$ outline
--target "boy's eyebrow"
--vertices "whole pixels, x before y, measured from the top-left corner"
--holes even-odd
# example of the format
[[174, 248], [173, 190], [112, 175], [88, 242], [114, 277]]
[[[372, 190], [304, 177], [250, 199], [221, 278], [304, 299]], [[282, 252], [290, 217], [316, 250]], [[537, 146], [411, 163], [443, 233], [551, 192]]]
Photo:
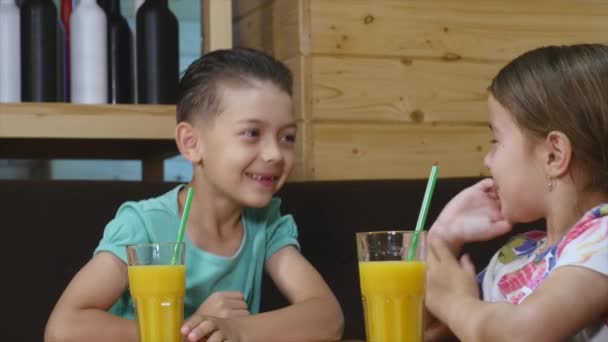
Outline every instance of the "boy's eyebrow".
[[[244, 118], [246, 119], [241, 119], [237, 121], [237, 123], [248, 124], [265, 124], [265, 121], [264, 121], [257, 119], [252, 119]], [[296, 122], [294, 121], [293, 121], [281, 126], [282, 129], [287, 128], [297, 128]]]

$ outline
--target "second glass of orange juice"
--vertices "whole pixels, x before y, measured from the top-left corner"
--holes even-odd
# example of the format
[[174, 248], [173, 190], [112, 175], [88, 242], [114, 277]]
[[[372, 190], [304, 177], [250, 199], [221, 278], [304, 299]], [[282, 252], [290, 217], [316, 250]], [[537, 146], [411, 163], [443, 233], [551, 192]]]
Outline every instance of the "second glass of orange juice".
[[185, 287], [184, 244], [168, 243], [158, 243], [127, 246], [129, 287], [135, 308], [140, 342], [182, 342], [180, 329], [183, 322]]
[[426, 265], [425, 260], [426, 232], [418, 232], [416, 252], [411, 260], [407, 260], [410, 242], [413, 238], [414, 231], [385, 231], [356, 233], [359, 262], [359, 273], [364, 313], [367, 342], [421, 342], [423, 331], [423, 317]]

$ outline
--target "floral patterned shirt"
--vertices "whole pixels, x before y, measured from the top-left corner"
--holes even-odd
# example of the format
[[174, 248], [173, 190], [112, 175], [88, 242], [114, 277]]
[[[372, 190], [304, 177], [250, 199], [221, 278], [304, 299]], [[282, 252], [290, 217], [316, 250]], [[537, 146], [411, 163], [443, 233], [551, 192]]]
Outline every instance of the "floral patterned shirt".
[[[532, 231], [514, 237], [494, 255], [486, 269], [477, 276], [483, 299], [490, 302], [506, 301], [516, 304], [523, 302], [549, 275], [552, 271], [562, 266], [572, 265], [586, 268], [608, 276], [608, 204], [602, 204], [589, 211], [554, 245], [545, 248], [546, 238], [545, 232], [539, 231]], [[580, 332], [569, 341], [581, 341], [604, 342], [608, 341], [608, 317], [603, 317]]]

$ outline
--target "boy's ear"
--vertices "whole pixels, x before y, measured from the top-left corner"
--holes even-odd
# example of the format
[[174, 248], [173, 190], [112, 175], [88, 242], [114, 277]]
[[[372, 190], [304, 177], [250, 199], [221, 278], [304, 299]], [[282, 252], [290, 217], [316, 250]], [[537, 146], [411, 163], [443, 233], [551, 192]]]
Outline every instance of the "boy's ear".
[[552, 131], [546, 136], [544, 144], [546, 148], [546, 160], [545, 160], [547, 175], [552, 178], [557, 178], [568, 172], [571, 166], [572, 156], [572, 145], [570, 140], [563, 132], [557, 131]]
[[176, 126], [175, 136], [176, 144], [181, 155], [186, 159], [190, 161], [195, 164], [201, 163], [202, 159], [202, 149], [201, 140], [195, 127], [191, 124], [187, 122], [181, 122]]

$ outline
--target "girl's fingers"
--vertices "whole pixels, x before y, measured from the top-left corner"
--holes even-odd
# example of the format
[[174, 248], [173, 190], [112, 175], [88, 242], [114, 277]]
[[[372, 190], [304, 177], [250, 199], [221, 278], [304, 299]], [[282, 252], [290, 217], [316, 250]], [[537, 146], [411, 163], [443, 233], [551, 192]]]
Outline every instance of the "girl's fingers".
[[439, 263], [439, 256], [435, 249], [435, 240], [441, 239], [439, 238], [441, 237], [431, 236], [428, 240], [428, 247], [429, 253], [427, 253], [427, 263], [430, 264], [434, 264]]
[[469, 255], [467, 254], [465, 254], [461, 257], [460, 262], [460, 263], [462, 267], [465, 271], [471, 275], [476, 276], [475, 267], [471, 260]]
[[491, 178], [485, 178], [474, 185], [474, 187], [476, 187], [484, 191], [485, 192], [489, 191], [495, 188], [495, 183], [493, 179]]
[[444, 242], [441, 238], [436, 238], [431, 241], [432, 246], [432, 250], [433, 250], [438, 260], [441, 261], [448, 260], [453, 257], [451, 252]]

